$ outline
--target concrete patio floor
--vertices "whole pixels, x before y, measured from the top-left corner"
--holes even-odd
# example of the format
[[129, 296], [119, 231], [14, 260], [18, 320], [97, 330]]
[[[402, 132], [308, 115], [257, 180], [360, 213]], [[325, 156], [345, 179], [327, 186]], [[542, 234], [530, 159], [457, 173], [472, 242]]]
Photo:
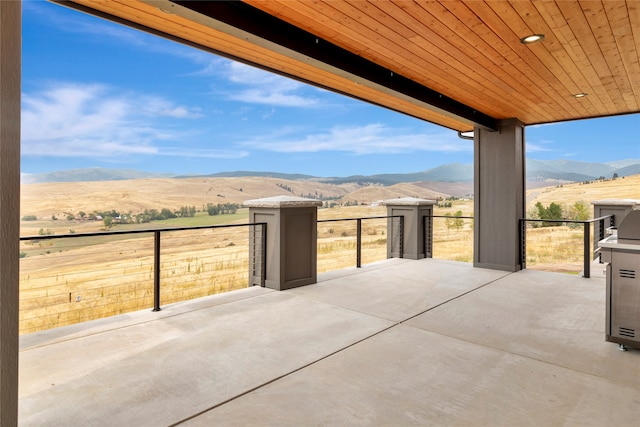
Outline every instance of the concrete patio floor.
[[20, 426], [63, 426], [262, 425], [273, 426], [346, 425], [402, 426], [407, 425], [553, 426], [557, 425], [636, 426], [640, 415], [640, 351], [620, 352], [615, 344], [605, 342], [605, 279], [526, 270], [514, 273], [474, 268], [469, 264], [427, 259], [418, 261], [394, 259], [356, 269], [320, 274], [318, 284], [281, 292], [258, 287], [167, 306], [160, 312], [143, 311], [21, 337], [20, 368]]

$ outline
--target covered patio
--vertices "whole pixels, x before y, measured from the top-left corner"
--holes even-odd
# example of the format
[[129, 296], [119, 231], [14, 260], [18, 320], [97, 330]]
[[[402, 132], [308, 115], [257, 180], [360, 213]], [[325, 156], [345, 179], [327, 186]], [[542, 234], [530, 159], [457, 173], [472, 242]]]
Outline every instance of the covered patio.
[[226, 424], [413, 424], [559, 424], [630, 425], [637, 421], [640, 371], [637, 352], [619, 353], [614, 345], [604, 343], [604, 279], [590, 279], [521, 270], [518, 223], [525, 215], [525, 126], [640, 112], [640, 39], [640, 3], [633, 1], [458, 1], [434, 2], [267, 0], [188, 2], [177, 0], [72, 0], [57, 3], [368, 102], [460, 132], [474, 131], [474, 266], [432, 261], [390, 261], [362, 271], [322, 277], [317, 285], [280, 292], [257, 289], [177, 305], [159, 314], [141, 313], [26, 337], [18, 350], [21, 54], [21, 2], [0, 1], [0, 237], [0, 379], [1, 425], [17, 425], [19, 397], [21, 425], [173, 424], [181, 421], [209, 426], [222, 418]]
[[571, 275], [525, 270], [514, 273], [477, 268], [469, 264], [446, 261], [392, 259], [364, 267], [320, 274], [318, 284], [282, 291], [257, 287], [172, 305], [157, 313], [145, 311], [23, 336], [20, 353], [20, 425], [95, 425], [468, 425], [636, 425], [640, 399], [640, 351], [620, 352], [615, 344], [604, 342], [605, 282], [602, 276], [586, 279]]

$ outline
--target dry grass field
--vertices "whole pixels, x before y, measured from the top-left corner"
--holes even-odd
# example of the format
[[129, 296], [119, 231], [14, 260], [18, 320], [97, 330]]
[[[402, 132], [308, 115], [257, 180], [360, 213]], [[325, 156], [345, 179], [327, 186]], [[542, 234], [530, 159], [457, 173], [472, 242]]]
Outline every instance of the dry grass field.
[[[75, 238], [48, 241], [45, 237], [37, 242], [21, 242], [21, 250], [26, 256], [21, 259], [21, 278], [20, 333], [27, 333], [127, 312], [153, 308], [153, 233], [135, 235]], [[182, 193], [176, 191], [175, 182], [169, 187], [172, 194], [162, 194], [164, 180], [135, 180], [139, 186], [135, 192], [124, 193], [126, 185], [119, 181], [113, 181], [113, 186], [103, 183], [74, 183], [56, 191], [57, 184], [31, 184], [22, 206], [23, 215], [38, 215], [38, 221], [22, 221], [22, 235], [37, 235], [40, 228], [58, 234], [98, 231], [103, 225], [97, 221], [52, 221], [49, 216], [56, 212], [102, 209], [132, 210], [174, 206], [232, 202], [278, 194], [292, 194], [277, 185], [283, 180], [237, 178], [224, 178], [224, 187], [209, 181], [200, 183], [179, 179]], [[248, 286], [249, 229], [245, 227], [223, 229], [167, 232], [162, 234], [161, 269], [161, 305]], [[549, 227], [529, 230], [527, 234], [527, 268], [540, 268], [578, 273], [582, 264], [582, 228]], [[640, 198], [640, 175], [612, 181], [540, 189], [529, 191], [529, 206], [539, 201], [546, 205], [553, 201], [570, 204], [574, 201], [613, 198]], [[321, 222], [318, 226], [318, 272], [356, 266], [356, 221]], [[473, 221], [466, 219], [460, 230], [448, 226], [445, 218], [434, 218], [433, 258], [471, 262], [473, 258]], [[370, 219], [362, 222], [362, 262], [365, 264], [386, 259], [387, 219]], [[386, 207], [353, 206], [319, 210], [319, 219], [376, 217], [386, 215]], [[235, 215], [211, 217], [201, 213], [190, 224], [229, 222], [247, 223], [246, 209]], [[435, 208], [436, 216], [461, 211], [464, 216], [473, 216], [473, 201], [456, 200], [450, 208]], [[375, 200], [389, 198], [389, 187], [382, 187], [379, 194], [368, 194]], [[168, 221], [160, 226], [167, 227], [186, 224]], [[301, 190], [312, 194], [317, 190], [300, 186]], [[224, 197], [206, 195], [225, 191]], [[347, 200], [351, 200], [348, 189], [343, 187]], [[406, 197], [407, 192], [399, 192], [396, 197]], [[237, 189], [232, 198], [230, 187]], [[108, 200], [118, 200], [118, 207]], [[110, 189], [101, 193], [100, 186]], [[157, 227], [161, 224], [142, 224]]]
[[583, 201], [590, 204], [593, 201], [613, 198], [616, 199], [640, 199], [640, 175], [635, 175], [613, 180], [595, 181], [587, 184], [579, 183], [564, 184], [561, 186], [545, 187], [527, 191], [527, 206], [530, 207], [539, 202], [546, 206], [553, 202], [566, 206], [570, 206], [576, 202]]
[[[152, 232], [136, 235], [80, 238], [55, 240], [55, 249], [45, 240], [30, 244], [23, 242], [21, 248], [29, 251], [29, 246], [37, 246], [44, 254], [21, 258], [21, 277], [20, 332], [25, 333], [95, 319], [111, 315], [153, 307], [154, 262], [153, 257], [154, 240]], [[161, 242], [161, 304], [165, 305], [173, 302], [246, 287], [248, 280], [248, 227], [207, 230], [163, 232]]]

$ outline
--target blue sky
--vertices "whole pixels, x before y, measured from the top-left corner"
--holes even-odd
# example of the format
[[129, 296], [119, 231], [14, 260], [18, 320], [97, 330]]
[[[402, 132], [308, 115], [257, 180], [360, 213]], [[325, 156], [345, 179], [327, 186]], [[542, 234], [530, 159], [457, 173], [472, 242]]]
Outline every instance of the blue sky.
[[[22, 173], [33, 173], [89, 167], [121, 168], [181, 174], [203, 174], [240, 170], [303, 173], [318, 176], [342, 176], [362, 174], [417, 172], [448, 163], [471, 163], [473, 159], [473, 141], [460, 140], [454, 131], [233, 62], [204, 52], [43, 1], [26, 1], [23, 6]], [[526, 127], [527, 155], [532, 158], [605, 162], [640, 157], [639, 115], [633, 115], [548, 125]]]

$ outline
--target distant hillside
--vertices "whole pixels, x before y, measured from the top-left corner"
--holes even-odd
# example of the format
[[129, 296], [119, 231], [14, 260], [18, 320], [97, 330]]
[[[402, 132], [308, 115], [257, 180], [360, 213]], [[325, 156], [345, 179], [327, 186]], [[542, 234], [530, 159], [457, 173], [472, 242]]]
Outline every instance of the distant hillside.
[[640, 174], [640, 164], [634, 164], [623, 167], [622, 167], [616, 170], [616, 173], [620, 176], [626, 176]]
[[88, 168], [67, 170], [44, 173], [33, 174], [25, 173], [21, 174], [21, 184], [56, 182], [82, 182], [103, 181], [124, 180], [150, 178], [170, 177], [174, 174], [162, 173], [151, 173], [130, 169], [115, 169], [97, 168]]
[[229, 177], [266, 177], [283, 179], [290, 180], [302, 180], [315, 179], [316, 177], [310, 175], [298, 174], [292, 174], [272, 172], [263, 172], [241, 171], [236, 171], [232, 172], [223, 172], [204, 175], [183, 175], [175, 176], [175, 178], [185, 178], [204, 177], [208, 178]]
[[[281, 195], [291, 195], [315, 198], [333, 202], [355, 202], [369, 204], [377, 201], [403, 197], [415, 197], [433, 199], [450, 196], [467, 197], [473, 190], [472, 182], [428, 182], [400, 183], [392, 185], [363, 185], [356, 183], [336, 184], [306, 180], [288, 180], [266, 177], [201, 178], [180, 179], [168, 178], [137, 179], [102, 181], [42, 183], [25, 184], [21, 186], [21, 216], [34, 215], [40, 219], [65, 218], [70, 214], [76, 215], [81, 211], [88, 213], [114, 209], [120, 212], [140, 213], [147, 209], [159, 209], [166, 208], [178, 210], [183, 206], [194, 206], [198, 209], [203, 209], [207, 203], [241, 203], [246, 200]], [[588, 202], [599, 199], [612, 198], [625, 198], [640, 199], [640, 174], [611, 180], [598, 180], [587, 183], [553, 184], [544, 188], [528, 187], [527, 203], [539, 201], [546, 205], [552, 202], [567, 204], [580, 200]]]
[[615, 167], [601, 163], [592, 163], [563, 160], [556, 160], [546, 161], [531, 159], [527, 159], [526, 170], [528, 179], [534, 180], [545, 179], [556, 179], [575, 182], [592, 180], [602, 176], [610, 179], [617, 170]]
[[[305, 174], [295, 174], [272, 172], [239, 171], [189, 176], [183, 175], [151, 173], [132, 170], [97, 168], [78, 169], [36, 174], [22, 174], [22, 183], [72, 182], [110, 181], [147, 178], [170, 177], [183, 179], [194, 178], [259, 177], [282, 179], [294, 181], [312, 181], [338, 185], [351, 183], [362, 186], [376, 184], [387, 186], [399, 183], [424, 182], [472, 182], [474, 173], [473, 164], [452, 163], [417, 172], [391, 174], [357, 175], [342, 177], [318, 177]], [[527, 178], [528, 182], [545, 185], [554, 182], [577, 182], [593, 180], [600, 177], [611, 178], [616, 174], [621, 177], [640, 173], [640, 159], [628, 159], [606, 163], [583, 162], [566, 160], [540, 160], [528, 158], [526, 166]]]
[[378, 183], [384, 185], [391, 185], [404, 182], [437, 181], [447, 181], [451, 182], [468, 181], [473, 180], [473, 164], [463, 164], [455, 163], [439, 166], [435, 168], [419, 172], [400, 174], [379, 174], [367, 176], [360, 175], [345, 177], [335, 177], [327, 179], [331, 182], [335, 183], [358, 182]]
[[370, 204], [379, 201], [392, 199], [402, 197], [412, 197], [429, 199], [434, 200], [440, 198], [447, 198], [449, 195], [432, 190], [428, 188], [422, 187], [413, 183], [401, 183], [388, 186], [384, 186], [374, 185], [361, 188], [351, 192], [342, 197], [341, 201], [345, 201]]
[[281, 195], [288, 195], [321, 198], [325, 200], [338, 199], [359, 188], [356, 184], [337, 185], [307, 181], [296, 181], [262, 177], [242, 177], [240, 178], [189, 178], [183, 179], [163, 178], [104, 181], [41, 183], [25, 184], [21, 186], [21, 216], [32, 215], [39, 217], [66, 217], [66, 213], [76, 214], [81, 211], [88, 213], [98, 210], [116, 210], [124, 212], [142, 212], [146, 209], [159, 209], [166, 208], [179, 210], [183, 206], [195, 206], [200, 210], [208, 203], [241, 203], [246, 200]]

